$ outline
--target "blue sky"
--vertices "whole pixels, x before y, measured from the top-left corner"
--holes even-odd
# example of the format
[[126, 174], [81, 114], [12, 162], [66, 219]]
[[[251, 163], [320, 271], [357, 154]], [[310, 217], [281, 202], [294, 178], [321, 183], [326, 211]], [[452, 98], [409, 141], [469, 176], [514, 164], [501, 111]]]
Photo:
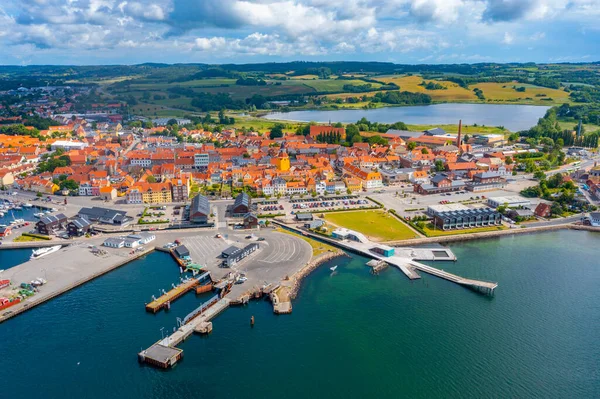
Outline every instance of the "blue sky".
[[147, 62], [182, 63], [193, 62], [216, 63], [235, 63], [301, 60], [335, 60], [388, 61], [400, 63], [549, 62], [584, 62], [600, 60], [600, 0], [254, 0], [2, 0], [0, 4], [0, 64], [131, 64]]

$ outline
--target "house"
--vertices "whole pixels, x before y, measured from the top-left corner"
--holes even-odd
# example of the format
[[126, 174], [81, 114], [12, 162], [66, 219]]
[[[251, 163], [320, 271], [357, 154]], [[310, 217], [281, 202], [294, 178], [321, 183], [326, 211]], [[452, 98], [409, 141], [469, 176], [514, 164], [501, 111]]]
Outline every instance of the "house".
[[433, 219], [433, 223], [436, 228], [444, 230], [484, 227], [487, 226], [501, 225], [502, 217], [498, 211], [490, 208], [478, 208], [473, 209], [454, 211], [444, 211], [435, 213]]
[[251, 201], [250, 196], [246, 193], [242, 191], [236, 198], [232, 206], [231, 211], [233, 217], [242, 217], [251, 211]]
[[109, 186], [104, 186], [106, 187], [101, 187], [99, 188], [100, 198], [103, 200], [112, 200], [116, 198], [117, 196], [117, 192], [116, 188]]
[[477, 173], [473, 176], [473, 181], [466, 184], [466, 189], [473, 192], [479, 192], [491, 190], [498, 190], [504, 188], [506, 184], [506, 179], [502, 177], [499, 173], [495, 172], [483, 172]]
[[592, 226], [596, 227], [600, 227], [600, 212], [591, 212], [586, 218], [586, 219], [590, 224]]
[[0, 237], [6, 237], [11, 235], [12, 233], [12, 231], [11, 226], [3, 226], [5, 227], [0, 227]]
[[516, 221], [521, 220], [528, 219], [534, 216], [534, 214], [532, 210], [528, 208], [519, 208], [517, 209], [509, 209], [506, 214], [509, 218]]
[[256, 213], [252, 212], [250, 212], [243, 216], [243, 224], [244, 228], [248, 229], [250, 228], [254, 228], [258, 227], [259, 221], [258, 217], [257, 217]]
[[535, 216], [543, 218], [549, 217], [551, 214], [551, 207], [549, 204], [543, 203], [539, 203], [535, 209], [534, 212]]
[[259, 249], [259, 245], [256, 243], [252, 243], [242, 248], [232, 252], [228, 252], [228, 256], [224, 259], [223, 264], [224, 267], [230, 267], [236, 264], [248, 256], [252, 253]]
[[151, 242], [156, 238], [155, 234], [147, 232], [140, 232], [142, 233], [128, 235], [126, 238], [135, 239], [137, 240], [143, 245], [147, 244]]
[[314, 219], [312, 213], [296, 213], [295, 218], [297, 221], [302, 222], [312, 221]]
[[107, 239], [103, 242], [103, 246], [114, 248], [122, 248], [125, 246], [125, 242], [124, 238], [120, 237], [111, 237]]
[[418, 193], [423, 195], [457, 191], [463, 190], [465, 187], [465, 183], [461, 180], [453, 180], [449, 178], [447, 174], [441, 173], [431, 178], [431, 183], [418, 183], [414, 185], [414, 191]]
[[92, 226], [91, 222], [84, 218], [78, 217], [71, 220], [67, 225], [67, 231], [70, 237], [77, 236], [82, 236], [86, 234], [91, 230]]
[[106, 224], [121, 226], [127, 226], [132, 219], [128, 217], [125, 211], [109, 209], [110, 208], [94, 207], [90, 208], [84, 207], [78, 212], [78, 216], [86, 219], [90, 221], [96, 221], [101, 223]]
[[192, 199], [189, 211], [189, 219], [191, 223], [207, 224], [210, 213], [210, 205], [207, 197], [199, 194]]
[[182, 259], [186, 258], [190, 256], [190, 252], [189, 251], [185, 245], [180, 245], [176, 247], [173, 250], [175, 254], [178, 258]]
[[48, 215], [40, 219], [36, 224], [36, 228], [38, 233], [46, 235], [54, 234], [58, 230], [65, 227], [67, 222], [67, 217], [61, 213], [56, 215]]
[[241, 249], [235, 246], [230, 246], [222, 251], [221, 256], [224, 260]]
[[323, 226], [325, 223], [323, 220], [319, 219], [315, 220], [312, 220], [308, 222], [304, 223], [304, 228], [311, 229], [317, 229]]

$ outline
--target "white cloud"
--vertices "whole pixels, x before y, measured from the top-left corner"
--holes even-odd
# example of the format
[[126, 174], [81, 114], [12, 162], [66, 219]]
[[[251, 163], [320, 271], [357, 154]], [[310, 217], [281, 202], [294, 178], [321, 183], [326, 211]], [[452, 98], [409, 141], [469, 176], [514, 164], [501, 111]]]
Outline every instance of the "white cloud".
[[505, 31], [502, 41], [503, 44], [509, 45], [513, 43], [515, 38], [514, 37], [511, 33]]

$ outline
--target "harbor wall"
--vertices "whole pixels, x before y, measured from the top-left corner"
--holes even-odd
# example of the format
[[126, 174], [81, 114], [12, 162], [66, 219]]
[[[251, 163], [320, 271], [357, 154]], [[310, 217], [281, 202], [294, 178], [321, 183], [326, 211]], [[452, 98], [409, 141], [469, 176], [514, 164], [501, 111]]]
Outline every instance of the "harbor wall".
[[27, 301], [20, 305], [9, 314], [5, 316], [0, 316], [0, 323], [5, 321], [34, 307], [52, 299], [88, 282], [107, 273], [146, 255], [154, 251], [154, 248], [149, 248], [145, 250], [135, 254], [132, 256], [111, 264], [99, 271], [78, 280], [42, 297], [36, 299], [34, 296]]

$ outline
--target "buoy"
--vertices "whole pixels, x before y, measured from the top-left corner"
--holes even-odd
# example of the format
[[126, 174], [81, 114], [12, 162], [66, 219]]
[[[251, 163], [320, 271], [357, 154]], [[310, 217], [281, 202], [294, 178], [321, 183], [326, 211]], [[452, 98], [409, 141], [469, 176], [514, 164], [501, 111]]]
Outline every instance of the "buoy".
[[251, 326], [254, 326], [254, 316], [251, 316], [251, 318], [250, 322]]

